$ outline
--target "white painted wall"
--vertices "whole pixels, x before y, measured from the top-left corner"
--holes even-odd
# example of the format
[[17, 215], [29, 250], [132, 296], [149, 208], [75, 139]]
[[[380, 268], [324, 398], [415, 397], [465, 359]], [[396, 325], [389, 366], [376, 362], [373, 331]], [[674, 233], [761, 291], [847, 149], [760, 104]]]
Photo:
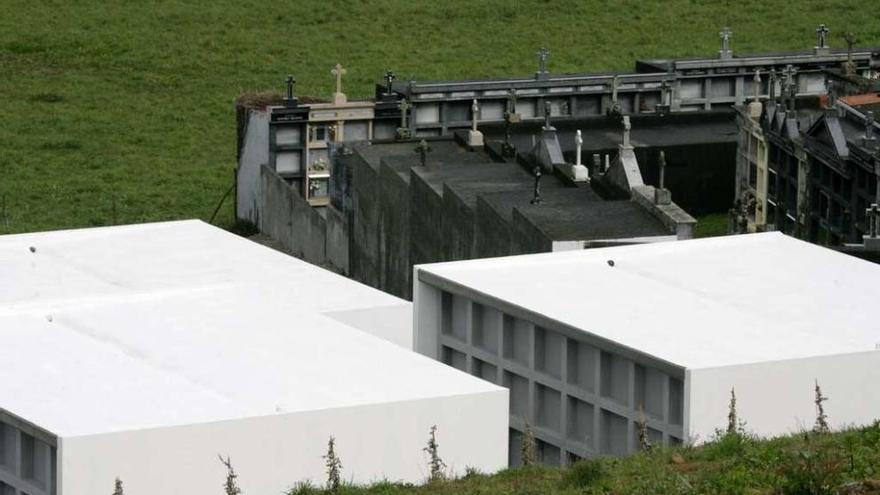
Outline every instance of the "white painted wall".
[[320, 485], [326, 480], [324, 460], [329, 435], [335, 436], [344, 479], [361, 483], [384, 479], [423, 482], [429, 473], [426, 455], [422, 450], [427, 443], [431, 425], [438, 425], [439, 454], [453, 473], [462, 474], [467, 466], [486, 472], [494, 472], [507, 466], [508, 392], [504, 389], [484, 393], [252, 418], [194, 425], [124, 432], [62, 439], [59, 449], [59, 495], [78, 495], [109, 492], [117, 475], [123, 480], [127, 495], [219, 493], [225, 480], [225, 469], [217, 458], [218, 454], [229, 455], [237, 473], [239, 485], [245, 494], [276, 494], [307, 478]]
[[323, 313], [335, 320], [396, 344], [408, 350], [413, 350], [413, 319], [411, 302], [397, 305], [373, 307]]
[[259, 208], [261, 194], [260, 187], [260, 166], [269, 163], [269, 120], [270, 114], [268, 110], [250, 110], [249, 119], [238, 168], [237, 197], [236, 197], [238, 217], [258, 224]]
[[823, 404], [832, 428], [868, 424], [880, 418], [880, 350], [868, 352], [690, 370], [686, 371], [684, 431], [689, 433], [690, 439], [699, 443], [707, 441], [717, 428], [726, 428], [731, 387], [736, 391], [738, 417], [745, 421], [747, 430], [762, 436], [774, 436], [793, 433], [812, 428], [816, 417], [814, 387], [817, 379], [823, 393], [829, 400]]
[[419, 280], [419, 269], [417, 265], [414, 269], [413, 308], [413, 322], [412, 326], [413, 336], [413, 350], [433, 359], [440, 359], [439, 350], [439, 338], [440, 330], [439, 325], [441, 308], [440, 297], [440, 290]]

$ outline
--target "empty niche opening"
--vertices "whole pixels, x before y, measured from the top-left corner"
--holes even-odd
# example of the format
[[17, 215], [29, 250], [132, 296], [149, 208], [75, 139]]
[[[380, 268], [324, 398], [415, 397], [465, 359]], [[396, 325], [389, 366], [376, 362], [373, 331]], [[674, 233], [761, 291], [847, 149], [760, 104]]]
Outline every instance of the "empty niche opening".
[[561, 361], [564, 341], [563, 337], [555, 332], [539, 327], [535, 327], [535, 365], [536, 369], [556, 378], [561, 378]]
[[512, 414], [528, 420], [529, 389], [528, 391], [529, 383], [527, 379], [505, 370], [503, 380], [503, 386], [509, 389], [509, 402], [511, 415]]
[[521, 458], [523, 434], [519, 431], [511, 428], [509, 431], [509, 460], [508, 465], [512, 467], [520, 466], [522, 462]]
[[444, 120], [448, 123], [462, 123], [471, 121], [471, 108], [472, 102], [468, 100], [469, 101], [448, 102], [445, 106], [445, 111]]
[[[12, 428], [8, 425], [0, 421], [0, 466], [10, 466], [11, 462]], [[3, 495], [1, 491], [0, 495]]]
[[501, 324], [501, 314], [498, 310], [476, 303], [472, 303], [472, 313], [473, 345], [493, 354], [497, 354], [499, 345], [499, 335]]
[[561, 463], [561, 452], [560, 448], [547, 442], [538, 439], [536, 442], [537, 457], [542, 464], [553, 466], [559, 466]]
[[615, 400], [624, 405], [628, 405], [629, 399], [629, 381], [630, 365], [629, 361], [619, 356], [603, 351], [600, 353], [601, 367], [600, 373], [601, 389], [601, 396]]
[[50, 451], [49, 445], [22, 431], [20, 434], [20, 475], [22, 479], [29, 481], [43, 488], [47, 487], [47, 474], [49, 473]]
[[536, 386], [537, 416], [536, 421], [539, 426], [558, 432], [561, 431], [560, 425], [561, 419], [561, 393], [551, 388], [538, 384]]
[[584, 457], [583, 457], [571, 452], [567, 452], [567, 462], [569, 466], [572, 466], [576, 464], [584, 459]]
[[572, 339], [568, 339], [567, 374], [567, 381], [571, 384], [588, 391], [595, 392], [596, 385], [596, 377], [598, 354], [598, 350], [593, 347], [578, 341]]
[[566, 434], [569, 440], [573, 440], [584, 445], [591, 450], [593, 449], [594, 430], [594, 421], [595, 409], [593, 405], [570, 396], [568, 398], [567, 425]]
[[494, 365], [476, 358], [472, 358], [472, 366], [471, 370], [473, 375], [488, 381], [495, 383], [497, 380], [497, 367]]
[[628, 454], [628, 423], [627, 419], [623, 417], [606, 410], [602, 410], [600, 424], [600, 453], [604, 455], [614, 455], [621, 456]]
[[462, 371], [466, 371], [466, 355], [463, 353], [447, 346], [442, 347], [443, 362], [446, 364]]
[[670, 424], [677, 425], [682, 425], [683, 421], [683, 410], [684, 402], [683, 385], [682, 381], [672, 377], [669, 377], [669, 416], [668, 420]]
[[592, 115], [600, 115], [601, 103], [600, 97], [594, 96], [578, 96], [576, 99], [575, 113], [577, 116]]
[[529, 365], [530, 344], [529, 333], [531, 329], [531, 324], [523, 320], [508, 315], [504, 315], [503, 323], [504, 329], [504, 357], [525, 366]]
[[662, 420], [664, 412], [664, 389], [669, 376], [657, 370], [639, 365], [635, 365], [635, 405], [636, 409], [641, 408], [646, 415]]
[[468, 300], [460, 296], [443, 291], [441, 297], [441, 329], [443, 334], [452, 336], [462, 341], [466, 341], [467, 337], [467, 326]]

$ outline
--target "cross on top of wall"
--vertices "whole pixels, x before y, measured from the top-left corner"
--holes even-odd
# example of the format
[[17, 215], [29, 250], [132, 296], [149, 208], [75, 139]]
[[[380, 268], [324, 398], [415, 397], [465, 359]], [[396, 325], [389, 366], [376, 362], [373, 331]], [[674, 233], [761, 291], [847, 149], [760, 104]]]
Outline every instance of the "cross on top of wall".
[[539, 65], [538, 76], [544, 76], [548, 73], [546, 64], [550, 54], [549, 50], [543, 47], [536, 53], [538, 59]]
[[819, 25], [820, 26], [816, 29], [817, 37], [817, 44], [816, 48], [823, 49], [828, 48], [827, 43], [827, 35], [829, 30], [824, 23]]
[[731, 31], [729, 27], [724, 27], [718, 35], [721, 36], [721, 51], [720, 53], [722, 58], [727, 58], [731, 56], [730, 47], [730, 38], [733, 37], [733, 31]]
[[331, 71], [331, 75], [335, 76], [336, 82], [336, 93], [342, 93], [342, 78], [347, 72], [347, 70], [343, 68], [342, 64], [337, 63]]
[[385, 73], [386, 90], [386, 94], [391, 94], [392, 92], [392, 85], [393, 81], [397, 78], [393, 71], [389, 70]]
[[286, 106], [290, 107], [296, 105], [296, 99], [294, 96], [294, 87], [296, 83], [296, 79], [292, 75], [288, 75], [285, 81], [286, 83], [286, 95], [285, 99]]

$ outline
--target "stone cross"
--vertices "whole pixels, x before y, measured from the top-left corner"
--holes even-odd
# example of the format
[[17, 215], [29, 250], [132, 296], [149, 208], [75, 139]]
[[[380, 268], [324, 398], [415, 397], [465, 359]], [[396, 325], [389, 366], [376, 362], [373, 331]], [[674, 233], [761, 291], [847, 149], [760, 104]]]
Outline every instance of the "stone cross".
[[546, 64], [550, 54], [550, 51], [543, 47], [536, 53], [539, 63], [539, 67], [538, 74], [542, 76], [547, 74]]
[[785, 86], [790, 89], [794, 86], [795, 82], [794, 78], [797, 72], [797, 70], [790, 64], [788, 64], [783, 71], [783, 75], [785, 78]]
[[853, 60], [853, 55], [852, 53], [853, 47], [858, 41], [854, 33], [850, 32], [845, 34], [844, 39], [847, 44], [847, 61], [843, 65], [844, 74], [850, 76], [855, 75], [856, 71], [856, 66]]
[[288, 75], [286, 79], [287, 91], [287, 96], [285, 99], [289, 106], [293, 104], [294, 100], [294, 87], [296, 80], [292, 75]]
[[666, 165], [665, 152], [661, 150], [659, 153], [659, 157], [658, 161], [659, 167], [659, 189], [665, 189], [665, 173]]
[[333, 69], [331, 70], [331, 74], [335, 76], [336, 82], [336, 93], [342, 93], [342, 78], [347, 72], [347, 70], [343, 68], [342, 64], [337, 63]]
[[754, 76], [753, 80], [754, 92], [754, 99], [756, 102], [759, 101], [761, 89], [761, 83], [760, 70], [756, 70]]
[[880, 232], [880, 211], [880, 207], [877, 203], [872, 203], [870, 208], [866, 209], [866, 216], [868, 220], [869, 226], [869, 237], [876, 238]]
[[824, 23], [819, 25], [819, 26], [816, 30], [817, 34], [818, 44], [816, 48], [821, 49], [828, 48], [827, 43], [827, 35], [829, 30]]
[[720, 54], [721, 58], [729, 58], [731, 55], [730, 44], [730, 40], [732, 36], [732, 31], [726, 26], [719, 34], [721, 38], [721, 47]]
[[828, 99], [828, 108], [834, 108], [836, 101], [836, 91], [835, 84], [834, 80], [830, 78], [826, 80], [826, 92]]
[[768, 78], [768, 96], [770, 101], [775, 102], [776, 98], [776, 90], [777, 78], [775, 70], [771, 69]]
[[631, 126], [629, 116], [623, 116], [623, 138], [622, 147], [631, 147], [630, 140], [630, 136]]
[[551, 121], [552, 106], [549, 100], [544, 100], [543, 105], [544, 103], [544, 121], [545, 119], [544, 128], [547, 129], [552, 128]]
[[388, 70], [385, 74], [386, 90], [386, 94], [391, 94], [392, 92], [392, 84], [396, 77], [393, 71]]
[[530, 203], [534, 205], [540, 204], [542, 201], [540, 194], [540, 182], [542, 174], [540, 165], [536, 165], [533, 170], [534, 178], [534, 184], [533, 197]]
[[782, 72], [785, 77], [784, 88], [785, 96], [790, 99], [789, 104], [792, 107], [788, 110], [794, 110], [797, 91], [797, 86], [795, 78], [797, 71], [791, 64], [788, 64]]
[[582, 150], [583, 140], [581, 130], [577, 130], [575, 138], [576, 148], [576, 161], [575, 166], [582, 166]]
[[512, 114], [516, 113], [516, 104], [517, 100], [516, 89], [510, 88], [507, 92], [507, 110], [508, 114]]
[[407, 114], [408, 110], [413, 106], [408, 102], [406, 98], [402, 98], [399, 104], [399, 107], [401, 111], [401, 123], [400, 127], [404, 129], [408, 127], [407, 124]]
[[619, 79], [617, 75], [614, 75], [612, 79], [611, 85], [612, 93], [612, 105], [617, 107], [618, 101], [618, 93]]
[[421, 139], [419, 143], [414, 150], [419, 153], [421, 166], [426, 166], [427, 154], [428, 152], [432, 151], [431, 147], [430, 147], [425, 139]]
[[477, 99], [473, 99], [473, 102], [471, 107], [472, 115], [472, 131], [477, 132], [477, 125], [478, 119], [480, 115], [480, 107]]

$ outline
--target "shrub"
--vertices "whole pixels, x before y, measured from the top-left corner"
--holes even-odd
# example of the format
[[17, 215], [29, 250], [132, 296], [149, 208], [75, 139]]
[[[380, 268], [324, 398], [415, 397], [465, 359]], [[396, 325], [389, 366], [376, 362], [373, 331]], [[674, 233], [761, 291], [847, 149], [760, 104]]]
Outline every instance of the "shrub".
[[816, 433], [821, 434], [830, 433], [830, 428], [827, 416], [824, 410], [823, 402], [828, 401], [827, 397], [823, 396], [822, 392], [817, 380], [815, 381], [815, 397], [814, 402], [816, 406], [816, 421], [813, 430]]
[[834, 452], [827, 449], [808, 449], [793, 451], [781, 465], [781, 490], [784, 495], [832, 495], [842, 480], [842, 470], [843, 462], [836, 456]]
[[240, 495], [241, 491], [236, 482], [237, 475], [234, 470], [229, 457], [225, 459], [219, 455], [217, 456], [227, 469], [227, 475], [224, 487], [225, 493], [227, 495]]
[[521, 462], [523, 466], [528, 466], [536, 463], [536, 443], [535, 438], [528, 421], [526, 421], [524, 425], [524, 431], [522, 435], [521, 452]]
[[342, 464], [335, 452], [335, 438], [331, 435], [328, 442], [328, 451], [326, 455], [322, 456], [325, 461], [328, 476], [327, 483], [327, 489], [330, 493], [337, 494], [341, 483], [341, 474]]
[[598, 460], [581, 460], [574, 464], [565, 471], [563, 475], [563, 485], [578, 488], [586, 488], [600, 481], [605, 475], [605, 471], [603, 466]]
[[423, 450], [429, 455], [429, 463], [430, 473], [429, 482], [437, 482], [445, 479], [445, 475], [444, 471], [446, 466], [439, 455], [439, 446], [436, 437], [437, 426], [433, 425], [430, 430], [430, 435], [427, 446]]

